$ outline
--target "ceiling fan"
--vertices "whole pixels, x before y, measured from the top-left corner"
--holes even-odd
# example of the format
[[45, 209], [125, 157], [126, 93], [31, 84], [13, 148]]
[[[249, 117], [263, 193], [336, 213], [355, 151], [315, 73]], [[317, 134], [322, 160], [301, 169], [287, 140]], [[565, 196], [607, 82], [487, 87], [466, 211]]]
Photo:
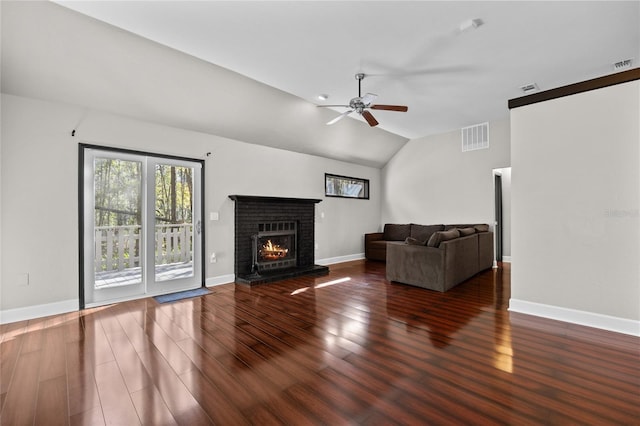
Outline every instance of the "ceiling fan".
[[361, 115], [368, 123], [372, 127], [380, 124], [368, 110], [369, 109], [385, 110], [403, 112], [409, 111], [407, 106], [372, 104], [373, 101], [377, 98], [377, 94], [368, 93], [363, 96], [361, 94], [361, 81], [365, 78], [365, 73], [358, 73], [354, 76], [358, 81], [358, 97], [351, 99], [348, 105], [318, 105], [318, 107], [341, 107], [350, 108], [349, 110], [341, 114], [337, 117], [326, 123], [328, 126], [334, 124], [351, 113], [355, 112]]

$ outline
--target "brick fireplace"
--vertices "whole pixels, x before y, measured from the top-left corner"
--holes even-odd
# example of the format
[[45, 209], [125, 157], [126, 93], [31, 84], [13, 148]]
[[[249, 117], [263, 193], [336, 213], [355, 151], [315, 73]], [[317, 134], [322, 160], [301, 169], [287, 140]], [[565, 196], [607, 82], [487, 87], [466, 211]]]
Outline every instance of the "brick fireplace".
[[255, 285], [303, 275], [324, 275], [329, 272], [326, 266], [315, 265], [315, 244], [314, 240], [315, 230], [315, 204], [322, 201], [318, 199], [310, 199], [233, 195], [228, 196], [235, 201], [235, 256], [234, 270], [237, 283]]

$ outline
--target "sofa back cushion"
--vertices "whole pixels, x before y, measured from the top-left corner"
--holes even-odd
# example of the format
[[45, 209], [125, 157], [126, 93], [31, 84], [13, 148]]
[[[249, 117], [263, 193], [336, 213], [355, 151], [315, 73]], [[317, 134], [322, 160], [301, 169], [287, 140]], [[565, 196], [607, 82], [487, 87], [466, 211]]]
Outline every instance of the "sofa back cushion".
[[444, 230], [448, 231], [449, 230], [463, 228], [473, 227], [476, 225], [472, 224], [448, 224], [450, 225], [445, 225], [445, 226]]
[[385, 224], [383, 232], [383, 239], [387, 241], [403, 241], [410, 236], [410, 224]]
[[490, 228], [488, 224], [450, 224], [444, 226], [444, 230], [449, 230], [457, 228], [459, 229], [463, 228], [467, 228], [471, 227], [475, 229], [477, 233], [482, 232], [488, 232]]
[[460, 237], [460, 232], [456, 229], [451, 229], [451, 230], [435, 232], [429, 239], [426, 246], [433, 247], [438, 247], [441, 242], [451, 240]]
[[489, 230], [489, 225], [487, 224], [478, 224], [474, 226], [476, 227], [475, 228], [478, 233], [481, 232], [488, 232]]
[[444, 225], [427, 225], [411, 224], [410, 231], [410, 237], [411, 237], [419, 241], [423, 241], [425, 244], [429, 239], [435, 232], [444, 230]]
[[471, 235], [476, 233], [476, 229], [473, 227], [469, 227], [465, 228], [458, 228], [459, 233], [460, 231], [460, 236], [466, 236]]

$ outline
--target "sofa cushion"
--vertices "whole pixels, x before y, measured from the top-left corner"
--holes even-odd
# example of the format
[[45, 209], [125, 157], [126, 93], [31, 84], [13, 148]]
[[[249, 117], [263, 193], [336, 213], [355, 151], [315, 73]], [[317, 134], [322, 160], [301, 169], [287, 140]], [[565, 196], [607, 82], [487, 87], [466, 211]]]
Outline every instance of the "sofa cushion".
[[446, 231], [454, 229], [466, 228], [476, 226], [473, 224], [451, 224], [449, 225], [445, 225], [445, 226], [444, 230]]
[[383, 234], [383, 239], [387, 241], [403, 241], [410, 236], [410, 224], [385, 224]]
[[419, 240], [415, 238], [411, 237], [407, 237], [405, 240], [405, 244], [416, 245], [426, 245], [427, 240]]
[[460, 237], [460, 232], [456, 229], [452, 229], [447, 231], [439, 231], [434, 233], [427, 242], [427, 246], [432, 247], [438, 247], [441, 242], [451, 240]]
[[410, 231], [410, 237], [414, 238], [421, 241], [428, 241], [432, 234], [438, 231], [444, 230], [444, 225], [427, 225], [411, 224]]
[[458, 228], [458, 230], [460, 234], [461, 237], [471, 235], [476, 233], [476, 229], [473, 227], [468, 227], [466, 228]]
[[489, 230], [489, 225], [485, 224], [479, 224], [475, 225], [476, 232], [488, 232]]

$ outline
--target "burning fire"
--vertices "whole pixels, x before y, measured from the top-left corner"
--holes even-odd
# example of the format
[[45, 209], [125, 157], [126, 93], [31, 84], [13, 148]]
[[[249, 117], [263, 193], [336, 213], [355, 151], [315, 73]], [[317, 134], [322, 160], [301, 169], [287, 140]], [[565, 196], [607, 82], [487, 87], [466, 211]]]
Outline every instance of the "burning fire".
[[267, 240], [267, 243], [263, 245], [260, 251], [262, 258], [269, 260], [276, 260], [279, 258], [283, 258], [287, 256], [288, 250], [289, 249], [283, 248], [276, 244], [273, 244], [271, 240]]

